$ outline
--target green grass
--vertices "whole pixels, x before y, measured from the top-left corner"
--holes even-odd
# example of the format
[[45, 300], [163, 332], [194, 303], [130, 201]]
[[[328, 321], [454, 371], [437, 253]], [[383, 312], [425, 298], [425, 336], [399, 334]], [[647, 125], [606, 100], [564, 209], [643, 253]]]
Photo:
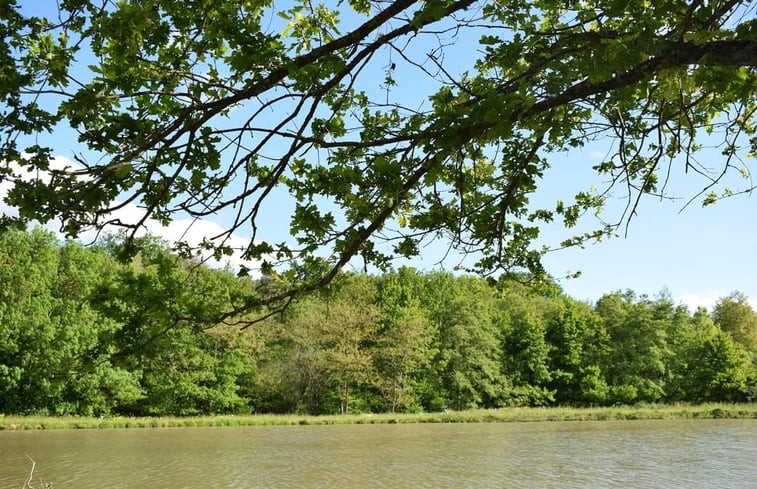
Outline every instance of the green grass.
[[506, 408], [486, 410], [453, 411], [440, 413], [396, 414], [366, 414], [311, 416], [303, 415], [231, 415], [184, 417], [113, 417], [99, 418], [77, 417], [0, 416], [0, 430], [71, 429], [152, 428], [187, 427], [250, 426], [364, 424], [434, 423], [581, 421], [626, 420], [689, 419], [730, 418], [757, 419], [757, 403], [739, 404], [726, 404], [713, 403], [698, 405], [655, 405], [587, 408], [556, 407], [544, 408]]

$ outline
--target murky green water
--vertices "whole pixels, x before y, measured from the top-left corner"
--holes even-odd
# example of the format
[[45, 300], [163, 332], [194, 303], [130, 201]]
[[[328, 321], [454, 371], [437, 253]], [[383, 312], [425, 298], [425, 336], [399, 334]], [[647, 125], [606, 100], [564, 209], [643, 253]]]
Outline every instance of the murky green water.
[[646, 488], [757, 488], [757, 420], [700, 420], [696, 421], [657, 421], [423, 425], [374, 425], [71, 431], [0, 432], [0, 489], [21, 489], [30, 467], [26, 454], [36, 459], [38, 480], [52, 482], [55, 489], [77, 489], [158, 488], [162, 489], [343, 488]]

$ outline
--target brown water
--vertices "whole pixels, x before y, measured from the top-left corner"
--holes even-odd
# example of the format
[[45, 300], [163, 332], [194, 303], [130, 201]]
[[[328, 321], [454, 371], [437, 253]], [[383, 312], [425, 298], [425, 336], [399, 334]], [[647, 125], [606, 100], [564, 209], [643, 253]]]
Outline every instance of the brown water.
[[219, 428], [183, 428], [123, 430], [0, 432], [0, 489], [21, 489], [31, 466], [25, 453], [37, 460], [36, 481], [52, 482], [54, 489], [130, 489], [149, 488], [172, 489], [384, 488], [399, 489], [426, 488], [674, 488], [757, 488], [757, 420], [684, 420], [678, 421], [578, 422], [490, 424], [376, 425]]

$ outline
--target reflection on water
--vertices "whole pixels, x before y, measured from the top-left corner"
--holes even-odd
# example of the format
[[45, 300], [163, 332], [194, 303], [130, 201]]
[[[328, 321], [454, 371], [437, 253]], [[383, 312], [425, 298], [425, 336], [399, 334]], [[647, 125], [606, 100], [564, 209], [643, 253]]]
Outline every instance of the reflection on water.
[[36, 459], [38, 480], [52, 482], [55, 489], [132, 489], [139, 488], [184, 489], [227, 488], [231, 489], [326, 488], [622, 488], [757, 488], [757, 420], [578, 422], [494, 424], [303, 426], [292, 427], [202, 428], [78, 431], [0, 432], [0, 489], [21, 489], [30, 466], [26, 453]]

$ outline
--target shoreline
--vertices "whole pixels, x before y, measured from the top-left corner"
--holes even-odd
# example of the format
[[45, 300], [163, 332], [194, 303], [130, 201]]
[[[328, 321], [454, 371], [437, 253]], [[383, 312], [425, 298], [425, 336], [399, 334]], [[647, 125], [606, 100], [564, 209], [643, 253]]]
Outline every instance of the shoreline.
[[657, 405], [579, 408], [565, 407], [516, 407], [483, 410], [453, 411], [438, 413], [415, 413], [411, 414], [397, 413], [329, 415], [275, 415], [271, 414], [194, 416], [184, 417], [72, 417], [0, 415], [0, 431], [44, 430], [57, 429], [111, 429], [244, 426], [286, 426], [309, 425], [364, 424], [452, 423], [549, 422], [566, 421], [652, 420], [673, 419], [757, 419], [757, 403], [708, 403], [699, 405]]

